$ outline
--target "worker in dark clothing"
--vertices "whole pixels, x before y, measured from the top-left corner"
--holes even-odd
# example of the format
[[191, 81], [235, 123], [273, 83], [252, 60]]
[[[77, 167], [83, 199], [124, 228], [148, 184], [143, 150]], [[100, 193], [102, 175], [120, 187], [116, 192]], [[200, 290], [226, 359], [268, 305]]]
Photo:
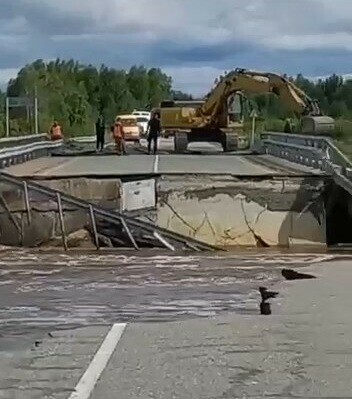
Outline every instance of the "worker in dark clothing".
[[105, 122], [104, 118], [102, 114], [100, 114], [98, 118], [95, 126], [96, 128], [96, 147], [97, 151], [103, 151], [105, 142]]
[[161, 131], [160, 117], [158, 113], [154, 113], [152, 118], [148, 123], [148, 131], [147, 129], [148, 135], [148, 154], [150, 154], [152, 141], [153, 141], [153, 152], [155, 155], [157, 151], [158, 137]]

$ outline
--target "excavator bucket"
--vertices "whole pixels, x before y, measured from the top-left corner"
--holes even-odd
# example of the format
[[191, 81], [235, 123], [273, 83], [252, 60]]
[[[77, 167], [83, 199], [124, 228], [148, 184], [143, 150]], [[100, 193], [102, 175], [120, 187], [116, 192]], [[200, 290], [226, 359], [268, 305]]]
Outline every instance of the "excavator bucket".
[[328, 116], [303, 116], [301, 122], [301, 134], [319, 135], [323, 135], [332, 136], [335, 131], [335, 120]]

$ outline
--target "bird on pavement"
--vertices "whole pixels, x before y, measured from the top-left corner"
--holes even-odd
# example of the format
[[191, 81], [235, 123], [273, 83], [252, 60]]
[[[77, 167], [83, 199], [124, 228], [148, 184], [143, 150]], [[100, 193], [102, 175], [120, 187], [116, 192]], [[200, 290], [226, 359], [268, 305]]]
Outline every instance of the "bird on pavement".
[[296, 280], [311, 279], [315, 279], [316, 277], [312, 275], [308, 274], [300, 273], [295, 271], [291, 269], [283, 269], [281, 273], [283, 277], [287, 280]]
[[267, 301], [267, 300], [272, 298], [276, 298], [279, 294], [278, 292], [268, 291], [269, 290], [265, 287], [259, 287], [260, 295], [261, 293], [262, 303], [263, 303]]

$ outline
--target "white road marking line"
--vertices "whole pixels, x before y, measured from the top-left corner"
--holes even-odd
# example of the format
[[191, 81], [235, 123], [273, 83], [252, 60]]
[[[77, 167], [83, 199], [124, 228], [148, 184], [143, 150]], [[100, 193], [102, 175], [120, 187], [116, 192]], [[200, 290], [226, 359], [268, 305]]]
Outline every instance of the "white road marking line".
[[64, 168], [68, 166], [66, 165], [70, 165], [71, 168], [73, 166], [71, 165], [77, 161], [77, 159], [63, 159], [58, 165], [47, 168], [42, 168], [34, 173], [38, 175], [42, 175], [46, 176], [58, 171], [59, 170]]
[[89, 399], [99, 378], [104, 370], [120, 339], [127, 324], [123, 323], [121, 324], [114, 324], [109, 332], [106, 336], [102, 344], [96, 353], [92, 361], [76, 386], [74, 391], [68, 399]]
[[153, 168], [153, 173], [156, 173], [154, 174], [158, 173], [159, 161], [159, 155], [155, 155], [154, 163]]
[[255, 161], [250, 160], [241, 156], [238, 156], [237, 159], [244, 164], [245, 164], [248, 166], [250, 165], [251, 168], [254, 167], [262, 172], [266, 171], [264, 172], [274, 173], [274, 168], [270, 168], [269, 166], [255, 164]]

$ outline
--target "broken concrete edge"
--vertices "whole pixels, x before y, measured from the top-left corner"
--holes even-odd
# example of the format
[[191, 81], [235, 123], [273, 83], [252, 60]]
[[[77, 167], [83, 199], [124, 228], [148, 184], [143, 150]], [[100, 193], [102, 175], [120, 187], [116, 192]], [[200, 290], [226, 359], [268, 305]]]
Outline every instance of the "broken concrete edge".
[[218, 181], [205, 176], [196, 178], [188, 176], [181, 180], [176, 178], [159, 180], [158, 197], [158, 224], [189, 234], [203, 240], [227, 247], [240, 246], [265, 247], [279, 247], [286, 248], [297, 245], [303, 245], [326, 246], [324, 201], [321, 194], [325, 190], [324, 177], [318, 176], [307, 176], [303, 178], [295, 176], [286, 179], [282, 177], [268, 180], [256, 179], [251, 181], [232, 179]]
[[[140, 248], [135, 242], [133, 234], [143, 237], [142, 241], [146, 241], [147, 236], [152, 243], [155, 238], [170, 249], [175, 244], [185, 249], [208, 251], [221, 251], [222, 248], [182, 234], [157, 225], [153, 223], [147, 222], [124, 214], [117, 209], [111, 210], [92, 203], [76, 195], [51, 188], [45, 187], [45, 185], [27, 181], [3, 172], [1, 175], [4, 182], [12, 187], [13, 192], [12, 201], [18, 197], [21, 199], [23, 195], [24, 183], [26, 183], [27, 190], [29, 190], [37, 196], [41, 197], [41, 201], [45, 203], [53, 200], [57, 202], [58, 209], [50, 212], [36, 212], [37, 219], [36, 223], [41, 231], [40, 222], [50, 221], [50, 226], [43, 226], [47, 231], [47, 239], [51, 239], [53, 235], [51, 231], [58, 231], [62, 232], [62, 240], [64, 248], [68, 247], [66, 235], [74, 230], [79, 230], [75, 224], [75, 219], [80, 227], [86, 226], [89, 218], [89, 209], [91, 212], [90, 219], [97, 218], [118, 227], [118, 231], [128, 236], [136, 250]], [[34, 243], [33, 238], [33, 233], [38, 236], [38, 231], [33, 232], [33, 210], [27, 209], [29, 205], [25, 204], [23, 210], [28, 212], [27, 224], [24, 220], [25, 216], [23, 211], [18, 213], [17, 217], [21, 222], [22, 229], [18, 228], [18, 223], [14, 223], [16, 230], [13, 235], [20, 245], [25, 245], [24, 241], [28, 239]], [[63, 208], [61, 202], [65, 202], [73, 207], [69, 220], [70, 228], [64, 229], [64, 221]], [[116, 237], [108, 237], [111, 242], [107, 242], [107, 246], [116, 246], [111, 244]], [[99, 246], [98, 242], [97, 233], [95, 232], [95, 238], [96, 246]], [[8, 244], [8, 238], [5, 238], [4, 244]], [[170, 239], [173, 245], [167, 245]], [[16, 218], [12, 217], [13, 221], [17, 222]], [[124, 241], [121, 245], [126, 246]], [[59, 219], [59, 229], [57, 227]], [[43, 243], [43, 239], [38, 241]], [[135, 232], [131, 233], [132, 228]]]
[[[260, 175], [254, 174], [248, 174], [242, 175], [231, 173], [219, 174], [219, 172], [210, 172], [208, 171], [204, 173], [196, 172], [186, 174], [183, 172], [156, 172], [158, 173], [150, 172], [141, 174], [129, 173], [123, 173], [119, 174], [118, 172], [110, 173], [82, 173], [78, 174], [74, 173], [68, 173], [63, 176], [61, 174], [55, 175], [55, 173], [51, 173], [50, 175], [30, 174], [22, 174], [21, 177], [26, 180], [37, 181], [45, 181], [69, 179], [98, 179], [105, 180], [110, 179], [133, 180], [140, 180], [153, 178], [170, 177], [181, 177], [185, 176], [190, 177], [215, 177], [220, 176], [224, 177], [226, 176], [240, 181], [245, 180], [273, 179], [294, 177], [301, 178], [306, 178], [312, 176], [305, 172], [296, 172], [293, 174], [286, 170], [277, 168], [277, 173], [264, 173]], [[321, 175], [313, 175], [313, 177], [321, 177]], [[322, 176], [328, 176], [327, 174]]]
[[[261, 177], [249, 178], [245, 176], [236, 179], [230, 175], [221, 175], [217, 174], [210, 175], [161, 175], [157, 187], [158, 204], [154, 211], [155, 215], [149, 222], [189, 237], [218, 246], [215, 250], [235, 247], [236, 245], [243, 246], [270, 247], [277, 246], [285, 248], [295, 246], [326, 246], [326, 238], [319, 230], [323, 231], [328, 211], [324, 207], [324, 200], [322, 191], [326, 185], [332, 183], [331, 177], [318, 175], [308, 176], [269, 176], [266, 180]], [[264, 232], [268, 230], [261, 219], [263, 215], [269, 226], [277, 212], [290, 212], [286, 217], [286, 225], [276, 231], [286, 236], [279, 240], [271, 238]], [[62, 184], [62, 178], [55, 181], [51, 180], [41, 184], [60, 185], [60, 191], [68, 191], [72, 196], [72, 190], [77, 188], [77, 179], [65, 179], [66, 183]], [[224, 208], [224, 201], [233, 203], [228, 205], [228, 215], [236, 213], [238, 217], [231, 225], [217, 228], [217, 220], [228, 222], [228, 216], [223, 214]], [[176, 224], [168, 218], [164, 224], [161, 214], [163, 206], [169, 208], [171, 218], [179, 220]], [[205, 207], [213, 206], [212, 203], [218, 203], [216, 211], [218, 215], [214, 220], [209, 220], [209, 215], [214, 214], [214, 209], [209, 212], [205, 209], [201, 215], [200, 211]], [[186, 202], [197, 201], [197, 206], [191, 214], [186, 208]], [[217, 240], [210, 236], [210, 243], [204, 232], [200, 231], [205, 227], [209, 227], [213, 236], [218, 236]], [[85, 186], [91, 186], [93, 182], [107, 182], [107, 179], [86, 179]], [[313, 235], [302, 235], [302, 230], [317, 230]], [[242, 220], [243, 228], [237, 230], [237, 223]], [[122, 179], [116, 179], [111, 182], [116, 186]], [[117, 194], [115, 189], [111, 196], [112, 202]], [[295, 231], [291, 232], [282, 231], [293, 227]], [[239, 202], [240, 208], [236, 211], [236, 201]], [[272, 217], [268, 218], [265, 212], [272, 213]], [[257, 212], [252, 208], [258, 204]], [[198, 212], [198, 220], [193, 220]], [[154, 212], [148, 210], [149, 215]], [[173, 201], [168, 201], [169, 196]], [[100, 191], [102, 187], [99, 183]]]
[[[252, 181], [233, 179], [227, 176], [218, 181], [218, 177], [208, 176], [199, 177], [182, 175], [182, 179], [175, 177], [164, 177], [158, 181], [157, 192], [157, 208], [153, 211], [149, 210], [149, 223], [174, 232], [190, 238], [216, 246], [216, 251], [239, 246], [248, 246], [264, 248], [276, 246], [287, 248], [296, 245], [319, 245], [326, 242], [320, 232], [318, 240], [316, 235], [302, 235], [302, 229], [311, 229], [315, 227], [314, 217], [308, 220], [300, 228], [297, 223], [307, 218], [300, 213], [316, 213], [320, 221], [323, 214], [312, 205], [314, 201], [321, 201], [320, 195], [316, 197], [323, 188], [320, 183], [322, 177], [315, 176], [302, 179], [295, 176], [286, 181], [282, 177], [258, 182], [258, 178]], [[65, 179], [47, 182], [50, 187], [73, 194], [79, 197], [82, 194], [92, 196], [99, 202], [94, 193], [99, 192], [99, 195], [104, 195], [102, 188], [109, 188], [101, 184], [101, 180], [84, 179], [74, 180]], [[65, 211], [73, 221], [68, 221], [70, 227], [66, 233], [70, 234], [84, 227], [87, 220], [83, 217], [74, 216], [75, 210], [68, 206]], [[47, 200], [41, 206], [35, 203], [32, 210], [37, 209], [46, 224], [55, 217], [56, 207], [52, 207]], [[23, 201], [16, 193], [10, 195], [11, 203], [18, 211], [18, 218], [26, 220], [26, 211]], [[117, 185], [118, 180], [109, 181], [115, 187], [108, 196], [112, 201], [120, 195]], [[48, 231], [47, 243], [56, 235], [51, 231], [59, 231], [55, 226], [55, 230]], [[278, 212], [283, 214], [276, 227], [273, 219], [278, 217]], [[288, 213], [297, 212], [294, 222]], [[271, 234], [276, 232], [281, 235], [280, 241]], [[293, 222], [296, 226], [293, 232], [288, 231]], [[92, 190], [92, 182], [100, 183]], [[278, 206], [282, 201], [286, 204], [283, 208]], [[320, 229], [324, 229], [324, 223], [319, 222]], [[165, 213], [165, 206], [169, 210]], [[288, 216], [287, 222], [282, 226]], [[80, 223], [75, 225], [75, 220]], [[83, 190], [80, 194], [77, 190]], [[210, 185], [208, 179], [212, 180]]]

